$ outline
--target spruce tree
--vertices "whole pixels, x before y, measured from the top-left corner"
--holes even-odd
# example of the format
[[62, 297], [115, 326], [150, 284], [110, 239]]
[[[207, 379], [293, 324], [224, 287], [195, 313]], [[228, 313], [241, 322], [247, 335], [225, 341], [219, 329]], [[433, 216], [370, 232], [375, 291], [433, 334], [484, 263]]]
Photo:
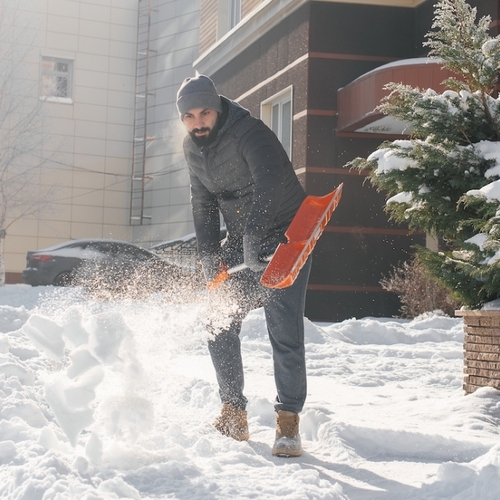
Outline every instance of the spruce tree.
[[500, 38], [488, 35], [491, 18], [487, 15], [476, 22], [477, 11], [464, 0], [440, 0], [436, 3], [433, 24], [424, 44], [430, 48], [429, 55], [457, 76], [444, 81], [447, 90], [441, 94], [429, 89], [421, 89], [394, 83], [388, 85], [389, 94], [379, 106], [380, 110], [408, 124], [408, 139], [384, 143], [366, 159], [358, 158], [349, 163], [350, 167], [369, 170], [369, 179], [374, 186], [387, 194], [386, 209], [392, 220], [408, 224], [409, 228], [439, 236], [445, 243], [438, 253], [422, 247], [417, 250], [417, 258], [429, 271], [432, 276], [450, 290], [455, 298], [465, 305], [476, 308], [500, 296], [500, 187], [500, 100], [494, 95], [500, 68]]

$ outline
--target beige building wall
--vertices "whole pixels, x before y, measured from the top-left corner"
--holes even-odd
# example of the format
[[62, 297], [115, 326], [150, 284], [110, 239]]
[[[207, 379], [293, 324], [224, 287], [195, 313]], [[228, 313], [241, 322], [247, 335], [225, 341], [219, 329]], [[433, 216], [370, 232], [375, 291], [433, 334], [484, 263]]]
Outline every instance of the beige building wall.
[[154, 138], [147, 144], [146, 165], [146, 199], [151, 211], [151, 221], [139, 226], [134, 226], [134, 241], [139, 242], [144, 246], [181, 237], [194, 231], [190, 202], [189, 179], [182, 149], [185, 130], [179, 118], [175, 103], [177, 90], [185, 78], [194, 75], [193, 63], [199, 55], [200, 0], [151, 0], [153, 10], [151, 16], [151, 55], [149, 76], [148, 127], [147, 136]]
[[189, 194], [189, 182], [182, 151], [183, 128], [178, 118], [175, 103], [176, 92], [183, 79], [194, 74], [192, 63], [198, 56], [199, 20], [199, 0], [140, 0], [152, 7], [151, 22], [151, 58], [149, 71], [148, 136], [155, 137], [147, 146], [147, 177], [145, 198], [152, 218], [143, 225], [130, 225], [130, 206], [136, 84], [137, 38], [139, 0], [5, 0], [9, 8], [16, 8], [17, 23], [25, 27], [23, 70], [33, 85], [33, 99], [39, 100], [43, 58], [59, 58], [72, 63], [72, 89], [70, 99], [45, 99], [43, 105], [43, 157], [48, 159], [32, 182], [39, 182], [40, 192], [50, 191], [50, 206], [38, 215], [21, 218], [9, 227], [5, 241], [5, 259], [8, 282], [18, 281], [25, 266], [26, 252], [47, 247], [70, 239], [83, 238], [110, 238], [136, 242], [146, 247], [158, 242], [179, 237], [193, 231]]
[[24, 268], [26, 251], [42, 248], [70, 239], [86, 237], [100, 237], [130, 240], [132, 232], [128, 222], [130, 171], [134, 109], [136, 36], [137, 28], [137, 0], [25, 0], [9, 3], [10, 8], [16, 8], [22, 26], [27, 27], [25, 43], [30, 44], [28, 57], [25, 61], [27, 77], [33, 80], [34, 97], [39, 99], [42, 62], [43, 57], [60, 58], [72, 62], [72, 86], [70, 99], [47, 99], [42, 107], [44, 144], [42, 156], [50, 159], [43, 165], [40, 177], [41, 189], [51, 187], [51, 206], [35, 217], [26, 217], [15, 223], [9, 228], [5, 242], [6, 272], [15, 274]]

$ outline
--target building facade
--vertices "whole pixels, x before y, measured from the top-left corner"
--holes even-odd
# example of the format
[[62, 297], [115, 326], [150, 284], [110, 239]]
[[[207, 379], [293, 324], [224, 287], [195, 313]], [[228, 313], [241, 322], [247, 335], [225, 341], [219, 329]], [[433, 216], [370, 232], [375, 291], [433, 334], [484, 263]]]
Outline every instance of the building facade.
[[[183, 128], [175, 107], [176, 92], [183, 79], [198, 72], [211, 76], [221, 93], [235, 100], [268, 123], [282, 141], [308, 194], [323, 195], [344, 182], [343, 198], [316, 247], [307, 298], [306, 315], [314, 321], [335, 321], [352, 317], [396, 315], [400, 306], [397, 297], [383, 289], [379, 281], [401, 262], [411, 257], [413, 244], [430, 244], [424, 234], [410, 233], [407, 228], [389, 222], [384, 211], [385, 198], [367, 183], [365, 174], [344, 167], [351, 159], [372, 153], [382, 141], [404, 137], [405, 125], [379, 115], [375, 109], [384, 93], [383, 85], [392, 81], [438, 89], [446, 76], [436, 64], [429, 64], [423, 42], [432, 24], [434, 0], [53, 0], [5, 0], [5, 11], [17, 13], [13, 25], [25, 27], [23, 67], [35, 93], [30, 97], [43, 102], [43, 145], [39, 156], [45, 157], [36, 180], [41, 190], [49, 188], [52, 209], [18, 219], [8, 227], [5, 248], [7, 281], [19, 282], [27, 251], [83, 236], [123, 239], [148, 246], [163, 241], [178, 238], [193, 231], [189, 199], [189, 181], [182, 153]], [[493, 36], [498, 32], [500, 0], [470, 0], [480, 16], [491, 15]]]
[[2, 28], [0, 35], [0, 74], [7, 74], [11, 59], [17, 68], [17, 79], [28, 83], [20, 92], [12, 86], [18, 101], [33, 103], [24, 113], [36, 113], [40, 124], [36, 131], [41, 139], [22, 160], [30, 164], [30, 184], [36, 184], [41, 209], [18, 218], [19, 211], [8, 205], [4, 246], [6, 277], [8, 283], [20, 282], [27, 251], [45, 248], [69, 239], [84, 238], [109, 238], [133, 241], [147, 247], [156, 242], [182, 236], [192, 231], [188, 178], [182, 156], [182, 129], [175, 106], [176, 91], [183, 79], [193, 74], [192, 62], [198, 57], [199, 25], [199, 1], [167, 0], [3, 0], [0, 9]]
[[[222, 5], [238, 3], [230, 0], [202, 1], [200, 36], [200, 56], [194, 64], [196, 70], [212, 77], [221, 93], [235, 100], [266, 121], [288, 146], [296, 172], [309, 194], [322, 195], [344, 182], [343, 198], [316, 247], [307, 298], [306, 314], [310, 319], [328, 321], [367, 316], [391, 316], [398, 313], [399, 305], [397, 297], [381, 288], [380, 280], [391, 272], [392, 268], [411, 256], [413, 245], [426, 245], [426, 235], [411, 233], [407, 228], [391, 223], [384, 212], [385, 198], [366, 182], [365, 174], [345, 168], [346, 163], [358, 156], [367, 157], [382, 141], [404, 137], [404, 125], [385, 119], [374, 111], [383, 94], [383, 84], [393, 81], [439, 89], [446, 76], [436, 65], [424, 60], [426, 52], [422, 44], [432, 24], [434, 0], [340, 0], [320, 1], [298, 0], [265, 1], [241, 0], [241, 22], [232, 28], [219, 20]], [[489, 14], [493, 19], [493, 30], [497, 29], [499, 1], [482, 0], [470, 3], [478, 6], [479, 16]], [[220, 30], [223, 25], [230, 31]]]
[[182, 148], [185, 130], [179, 118], [175, 103], [177, 90], [185, 78], [194, 75], [193, 62], [198, 56], [200, 16], [199, 1], [171, 0], [141, 0], [138, 5], [139, 11], [136, 107], [132, 171], [130, 224], [133, 228], [133, 240], [145, 246], [181, 237], [193, 231], [190, 202], [189, 181]]
[[[36, 107], [36, 101], [42, 104], [36, 111], [41, 127], [33, 132], [40, 135], [39, 149], [22, 160], [35, 167], [39, 161], [40, 171], [30, 180], [38, 185], [42, 197], [50, 196], [50, 204], [43, 203], [43, 210], [20, 218], [8, 226], [5, 241], [5, 258], [7, 278], [17, 279], [25, 264], [26, 251], [45, 247], [71, 238], [88, 237], [110, 237], [130, 240], [132, 233], [128, 220], [131, 148], [133, 132], [137, 6], [135, 0], [112, 1], [70, 0], [5, 0], [2, 15], [3, 33], [9, 27], [13, 38], [2, 40], [2, 51], [5, 56], [9, 44], [13, 44], [12, 53], [19, 55], [19, 78], [28, 83], [30, 92], [23, 97]], [[1, 63], [5, 68], [9, 63], [4, 57]], [[11, 95], [19, 91], [13, 87]]]

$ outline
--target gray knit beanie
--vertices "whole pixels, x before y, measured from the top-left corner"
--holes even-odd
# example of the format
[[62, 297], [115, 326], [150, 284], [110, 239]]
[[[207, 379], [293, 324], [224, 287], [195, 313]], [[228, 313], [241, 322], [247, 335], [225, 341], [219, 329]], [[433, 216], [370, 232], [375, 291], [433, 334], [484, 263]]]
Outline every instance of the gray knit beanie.
[[208, 77], [204, 75], [198, 75], [200, 76], [186, 78], [179, 89], [177, 95], [177, 108], [181, 117], [190, 110], [198, 108], [217, 110], [216, 111], [222, 114], [222, 103], [219, 95], [212, 80]]

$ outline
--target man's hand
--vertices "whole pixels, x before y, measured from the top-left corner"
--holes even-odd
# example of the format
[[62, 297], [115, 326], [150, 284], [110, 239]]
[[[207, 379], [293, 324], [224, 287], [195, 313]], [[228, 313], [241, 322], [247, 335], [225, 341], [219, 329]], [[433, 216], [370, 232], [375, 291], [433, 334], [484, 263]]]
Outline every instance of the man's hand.
[[244, 263], [248, 268], [254, 272], [261, 272], [267, 267], [267, 263], [261, 261], [259, 257], [261, 249], [260, 238], [252, 235], [243, 235]]
[[200, 258], [202, 265], [204, 275], [207, 282], [210, 282], [216, 278], [222, 269], [222, 263], [218, 255], [207, 254]]

